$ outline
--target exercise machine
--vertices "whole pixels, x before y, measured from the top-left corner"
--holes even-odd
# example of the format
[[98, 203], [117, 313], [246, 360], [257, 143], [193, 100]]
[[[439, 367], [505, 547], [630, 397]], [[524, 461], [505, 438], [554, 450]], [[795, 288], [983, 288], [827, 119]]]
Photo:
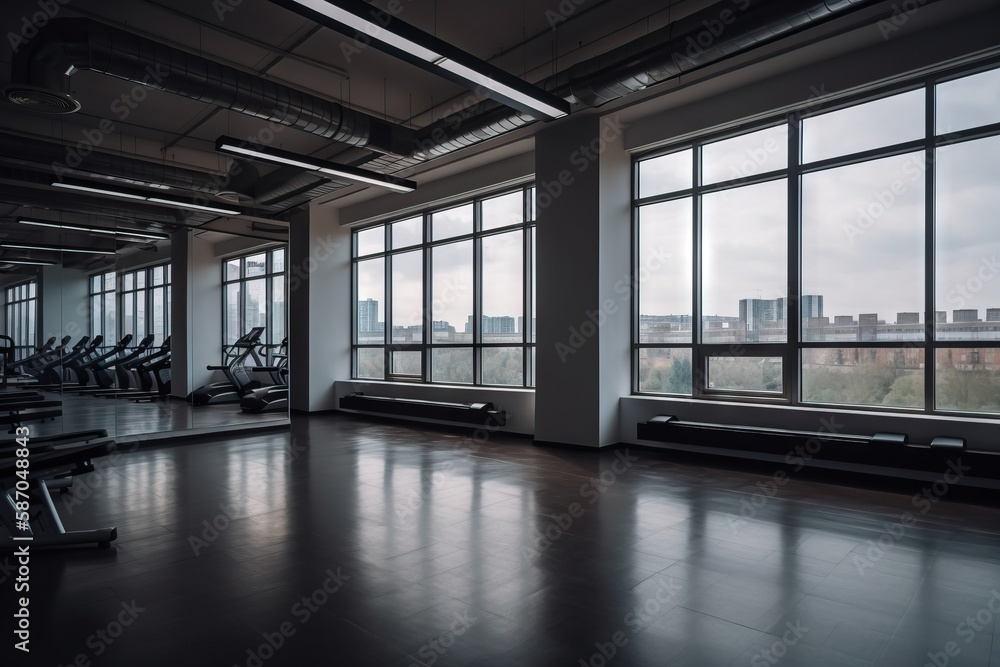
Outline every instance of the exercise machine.
[[251, 376], [251, 367], [264, 365], [257, 350], [265, 327], [254, 327], [232, 344], [223, 346], [223, 363], [219, 365], [208, 365], [207, 370], [223, 372], [228, 381], [209, 384], [196, 389], [186, 399], [196, 406], [223, 403], [239, 402], [244, 395], [261, 387], [262, 383]]

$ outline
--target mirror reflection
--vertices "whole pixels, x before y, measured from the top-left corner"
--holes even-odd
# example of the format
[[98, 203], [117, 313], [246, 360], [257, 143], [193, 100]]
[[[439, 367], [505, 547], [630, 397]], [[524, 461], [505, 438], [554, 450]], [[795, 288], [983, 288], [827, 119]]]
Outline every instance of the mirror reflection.
[[250, 237], [234, 229], [160, 229], [115, 221], [112, 226], [93, 220], [72, 220], [47, 212], [31, 218], [11, 216], [0, 222], [0, 290], [3, 301], [0, 336], [2, 367], [0, 379], [0, 419], [7, 430], [23, 424], [35, 435], [104, 430], [109, 436], [145, 438], [191, 429], [248, 427], [288, 422], [288, 363], [285, 265], [287, 246], [279, 232]]

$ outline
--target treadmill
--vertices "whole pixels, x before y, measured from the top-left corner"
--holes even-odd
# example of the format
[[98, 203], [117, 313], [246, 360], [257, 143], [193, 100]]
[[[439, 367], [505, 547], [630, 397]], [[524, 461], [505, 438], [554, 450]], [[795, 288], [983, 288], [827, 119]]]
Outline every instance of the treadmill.
[[288, 400], [289, 392], [288, 383], [288, 363], [287, 336], [277, 348], [277, 352], [271, 355], [270, 365], [266, 366], [255, 367], [249, 370], [257, 372], [267, 372], [271, 374], [273, 385], [256, 389], [243, 396], [240, 402], [241, 410], [245, 413], [259, 413], [277, 411], [287, 411], [289, 405]]
[[231, 345], [223, 345], [223, 365], [208, 365], [207, 369], [213, 371], [222, 371], [228, 381], [209, 384], [194, 390], [187, 398], [194, 406], [222, 403], [239, 402], [244, 395], [262, 386], [261, 382], [252, 378], [250, 372], [252, 367], [263, 366], [262, 361], [257, 351], [265, 327], [254, 327]]

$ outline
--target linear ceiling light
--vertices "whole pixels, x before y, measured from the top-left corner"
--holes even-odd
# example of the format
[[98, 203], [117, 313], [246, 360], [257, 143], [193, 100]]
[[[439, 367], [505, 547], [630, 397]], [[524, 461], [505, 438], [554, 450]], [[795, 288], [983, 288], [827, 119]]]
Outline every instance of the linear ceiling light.
[[122, 228], [108, 229], [46, 221], [23, 219], [17, 219], [17, 223], [28, 225], [64, 229], [84, 232], [86, 233], [112, 235], [133, 237], [154, 240], [168, 240], [170, 237], [166, 234]]
[[76, 181], [52, 179], [50, 185], [55, 187], [134, 200], [139, 200], [191, 209], [218, 213], [224, 215], [240, 215], [240, 211], [212, 206], [202, 205], [179, 200], [135, 194], [115, 189], [94, 186]]
[[217, 139], [216, 150], [222, 153], [250, 157], [254, 159], [316, 171], [339, 178], [375, 185], [399, 192], [412, 192], [417, 186], [415, 182], [408, 180], [314, 158], [270, 147], [256, 146], [231, 137], [223, 136]]
[[343, 34], [361, 33], [362, 41], [412, 64], [466, 86], [523, 112], [539, 118], [558, 118], [569, 114], [570, 106], [567, 101], [519, 78], [394, 17], [392, 13], [388, 13], [359, 0], [269, 0], [272, 2]]
[[53, 261], [39, 260], [13, 259], [0, 259], [0, 264], [24, 265], [41, 266], [53, 266], [57, 263]]
[[0, 248], [5, 248], [35, 250], [57, 252], [67, 252], [89, 254], [116, 255], [115, 251], [93, 249], [64, 247], [33, 244], [26, 244], [10, 242], [0, 243]]

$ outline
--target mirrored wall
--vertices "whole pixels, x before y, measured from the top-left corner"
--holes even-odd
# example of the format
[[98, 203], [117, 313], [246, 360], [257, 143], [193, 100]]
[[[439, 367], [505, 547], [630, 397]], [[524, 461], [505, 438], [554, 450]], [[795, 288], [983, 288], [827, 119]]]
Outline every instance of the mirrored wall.
[[102, 429], [115, 438], [144, 440], [188, 432], [277, 426], [288, 423], [287, 246], [280, 233], [249, 236], [228, 230], [184, 229], [167, 234], [126, 235], [131, 227], [80, 229], [51, 224], [26, 228], [24, 220], [0, 221], [0, 295], [3, 311], [0, 321], [0, 348], [4, 353], [0, 397], [6, 429], [23, 424], [36, 436]]

